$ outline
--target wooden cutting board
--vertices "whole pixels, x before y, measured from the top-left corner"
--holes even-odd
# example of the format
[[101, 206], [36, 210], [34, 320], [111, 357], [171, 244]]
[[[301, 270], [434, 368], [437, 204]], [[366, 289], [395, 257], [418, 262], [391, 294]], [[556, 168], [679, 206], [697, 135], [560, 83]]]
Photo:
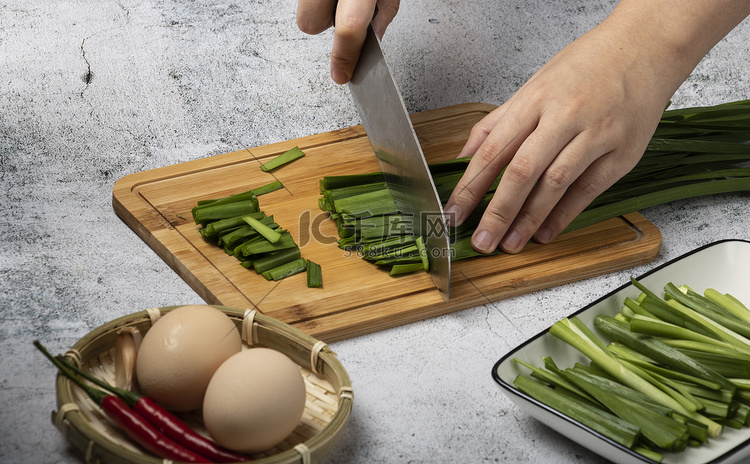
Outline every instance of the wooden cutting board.
[[[549, 245], [530, 245], [520, 254], [476, 258], [453, 263], [450, 302], [445, 303], [426, 272], [394, 278], [366, 261], [337, 247], [335, 223], [318, 209], [319, 181], [323, 176], [374, 172], [379, 168], [362, 126], [353, 127], [229, 153], [128, 175], [114, 184], [112, 205], [118, 215], [208, 303], [254, 309], [298, 328], [321, 340], [332, 342], [476, 306], [649, 262], [657, 256], [661, 241], [660, 231], [637, 212], [564, 235]], [[260, 197], [261, 208], [294, 236], [304, 257], [322, 265], [324, 288], [307, 288], [304, 273], [273, 283], [244, 268], [219, 248], [204, 242], [191, 218], [191, 209], [199, 200], [222, 197], [259, 187], [278, 178], [286, 188]], [[487, 104], [470, 103], [415, 114], [411, 117], [429, 163], [452, 159], [459, 153], [473, 125], [495, 107]], [[307, 156], [271, 173], [261, 172], [259, 164], [297, 145]]]

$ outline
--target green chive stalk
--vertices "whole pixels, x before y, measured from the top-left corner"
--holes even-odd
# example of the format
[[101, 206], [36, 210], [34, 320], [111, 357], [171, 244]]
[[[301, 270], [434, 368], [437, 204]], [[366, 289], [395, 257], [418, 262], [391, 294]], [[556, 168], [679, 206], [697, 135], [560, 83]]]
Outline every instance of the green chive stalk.
[[285, 165], [305, 156], [304, 152], [298, 147], [295, 147], [281, 154], [267, 162], [261, 165], [261, 170], [265, 172], [269, 172]]
[[637, 391], [645, 394], [660, 403], [687, 415], [689, 414], [680, 403], [625, 367], [606, 348], [600, 340], [590, 338], [581, 332], [570, 319], [565, 318], [555, 323], [550, 329], [550, 333], [564, 341], [575, 348], [590, 359], [614, 378]]
[[318, 288], [322, 287], [323, 283], [322, 278], [322, 270], [321, 265], [307, 259], [306, 265], [307, 287], [312, 288]]
[[256, 273], [260, 274], [264, 272], [287, 263], [298, 259], [302, 256], [299, 247], [294, 247], [270, 253], [252, 261], [252, 266]]
[[544, 403], [558, 410], [593, 429], [611, 438], [621, 444], [629, 448], [634, 445], [639, 435], [640, 431], [637, 427], [600, 408], [592, 407], [587, 403], [576, 401], [566, 396], [558, 394], [552, 389], [524, 376], [520, 375], [515, 379], [514, 384], [522, 391]]
[[249, 226], [271, 243], [274, 244], [278, 242], [281, 238], [281, 233], [277, 230], [276, 230], [251, 216], [244, 216], [243, 219]]
[[708, 299], [718, 304], [733, 314], [739, 319], [744, 321], [750, 323], [750, 310], [742, 303], [730, 294], [722, 294], [714, 289], [709, 288], [704, 291], [704, 296]]
[[305, 271], [307, 267], [307, 260], [300, 258], [293, 261], [285, 263], [261, 273], [262, 276], [268, 280], [272, 280], [277, 281], [288, 277]]

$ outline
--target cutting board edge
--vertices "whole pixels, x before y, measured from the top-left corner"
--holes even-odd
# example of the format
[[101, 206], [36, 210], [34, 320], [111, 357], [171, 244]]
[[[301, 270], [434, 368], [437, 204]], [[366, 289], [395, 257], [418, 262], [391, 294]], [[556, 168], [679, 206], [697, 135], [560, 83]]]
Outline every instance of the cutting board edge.
[[[478, 292], [471, 297], [457, 303], [421, 306], [419, 312], [411, 312], [407, 309], [397, 314], [390, 313], [387, 317], [377, 314], [371, 314], [363, 319], [361, 314], [369, 311], [369, 306], [361, 306], [351, 311], [346, 315], [355, 320], [349, 324], [336, 324], [341, 318], [341, 314], [329, 314], [316, 319], [289, 323], [291, 325], [308, 333], [314, 337], [329, 343], [350, 339], [416, 322], [473, 308], [486, 304], [492, 304], [529, 293], [583, 280], [649, 263], [658, 257], [661, 247], [661, 233], [656, 226], [639, 213], [635, 212], [620, 216], [640, 232], [639, 237], [634, 240], [627, 258], [614, 265], [603, 268], [602, 264], [612, 261], [603, 257], [610, 251], [605, 248], [589, 252], [588, 257], [602, 255], [600, 260], [591, 261], [589, 265], [576, 268], [578, 274], [562, 271], [555, 280], [535, 281], [498, 293], [497, 298], [488, 299], [485, 293]], [[394, 305], [408, 309], [408, 300], [419, 297], [419, 293], [411, 293], [390, 302], [393, 307], [394, 301], [404, 300], [404, 304]], [[357, 317], [354, 313], [360, 313]], [[370, 321], [378, 323], [366, 323]]]
[[[204, 258], [198, 251], [190, 248], [191, 252], [201, 257], [205, 265], [196, 267], [184, 263], [173, 254], [165, 243], [157, 236], [157, 232], [170, 235], [172, 239], [187, 242], [180, 232], [169, 223], [166, 218], [160, 215], [162, 228], [153, 230], [143, 226], [135, 216], [129, 206], [136, 210], [144, 206], [134, 199], [138, 196], [128, 197], [121, 197], [113, 195], [112, 204], [116, 215], [129, 227], [174, 271], [208, 304], [220, 304], [240, 308], [253, 307], [252, 303], [240, 293], [228, 291], [227, 295], [235, 294], [235, 299], [228, 296], [223, 297], [210, 290], [204, 281], [213, 280], [224, 281], [220, 288], [234, 288], [234, 285], [213, 266], [209, 260]], [[144, 199], [142, 203], [148, 203]]]

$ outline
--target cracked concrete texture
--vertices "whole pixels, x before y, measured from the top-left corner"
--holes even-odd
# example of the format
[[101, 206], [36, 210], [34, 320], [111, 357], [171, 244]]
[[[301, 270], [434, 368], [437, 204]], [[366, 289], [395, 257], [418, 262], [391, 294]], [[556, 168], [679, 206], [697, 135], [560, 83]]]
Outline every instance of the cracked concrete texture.
[[[331, 31], [310, 38], [296, 30], [294, 2], [125, 1], [3, 1], [0, 8], [0, 334], [0, 462], [78, 463], [84, 459], [49, 422], [54, 403], [54, 370], [32, 350], [31, 340], [42, 339], [53, 352], [62, 352], [95, 327], [120, 316], [152, 306], [199, 303], [203, 301], [114, 214], [110, 203], [113, 182], [130, 173], [359, 124], [347, 87], [336, 86], [327, 76]], [[559, 436], [517, 409], [491, 380], [490, 370], [495, 361], [527, 338], [634, 276], [696, 247], [724, 238], [750, 239], [750, 203], [745, 193], [668, 204], [642, 212], [663, 231], [663, 249], [654, 263], [333, 344], [353, 380], [356, 406], [342, 441], [329, 455], [326, 462], [460, 462], [597, 463], [601, 458]], [[383, 43], [408, 109], [414, 112], [474, 101], [498, 104], [504, 101], [559, 49], [603, 19], [617, 2], [611, 0], [470, 2], [405, 0]], [[710, 104], [750, 97], [750, 25], [747, 20], [711, 51], [673, 98], [676, 107]]]

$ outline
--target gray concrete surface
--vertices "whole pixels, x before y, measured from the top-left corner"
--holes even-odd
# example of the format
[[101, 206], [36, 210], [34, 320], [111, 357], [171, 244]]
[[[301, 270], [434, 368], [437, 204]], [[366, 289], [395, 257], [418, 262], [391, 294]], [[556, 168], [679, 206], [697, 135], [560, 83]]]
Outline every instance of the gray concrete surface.
[[[114, 181], [130, 173], [359, 124], [346, 87], [336, 86], [328, 77], [329, 32], [311, 38], [295, 29], [295, 1], [56, 1], [0, 0], [0, 405], [0, 463], [80, 463], [84, 459], [49, 423], [54, 404], [54, 369], [32, 350], [31, 340], [41, 339], [55, 352], [62, 352], [90, 330], [117, 317], [154, 306], [203, 302], [199, 297], [112, 212], [111, 191]], [[346, 434], [326, 462], [427, 462], [594, 463], [602, 460], [520, 412], [502, 393], [490, 377], [492, 364], [520, 342], [635, 275], [699, 246], [724, 238], [750, 239], [749, 195], [739, 194], [680, 202], [642, 211], [664, 233], [661, 255], [650, 264], [334, 344], [354, 383], [356, 402]], [[446, 1], [405, 0], [385, 39], [385, 47], [410, 112], [467, 102], [501, 103], [558, 50], [604, 18], [617, 2], [596, 0], [556, 1]], [[750, 23], [745, 21], [712, 51], [675, 95], [674, 106], [710, 104], [750, 97]]]

